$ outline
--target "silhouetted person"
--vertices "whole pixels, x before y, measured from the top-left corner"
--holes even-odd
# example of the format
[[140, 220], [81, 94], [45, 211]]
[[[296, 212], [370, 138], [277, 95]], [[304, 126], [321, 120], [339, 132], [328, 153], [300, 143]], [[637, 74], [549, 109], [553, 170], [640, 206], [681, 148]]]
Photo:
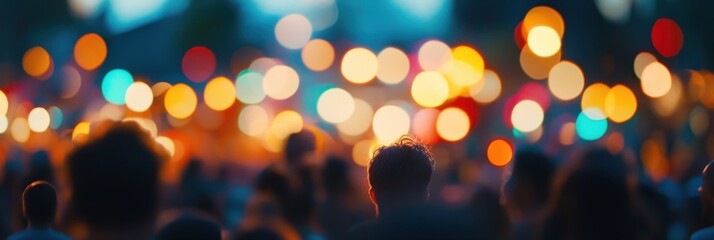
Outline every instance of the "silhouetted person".
[[[702, 173], [702, 185], [699, 190], [700, 190], [701, 199], [702, 203], [702, 214], [706, 217], [714, 217], [714, 161], [708, 164], [704, 169]], [[695, 240], [714, 239], [714, 226], [702, 229], [696, 232], [692, 235], [691, 239]]]
[[46, 181], [50, 183], [54, 183], [54, 178], [52, 170], [52, 166], [49, 157], [48, 153], [45, 151], [38, 151], [33, 153], [30, 160], [30, 164], [27, 173], [25, 177], [25, 186], [36, 181]]
[[221, 240], [221, 231], [220, 227], [217, 223], [197, 217], [189, 216], [184, 216], [170, 223], [159, 231], [155, 239], [158, 240], [192, 240], [196, 239], [209, 240]]
[[479, 239], [507, 239], [509, 235], [509, 219], [506, 211], [499, 201], [499, 193], [496, 191], [480, 185], [469, 203], [470, 211], [475, 223], [472, 227], [474, 227]]
[[644, 222], [640, 218], [627, 183], [627, 172], [625, 164], [621, 157], [613, 155], [605, 150], [599, 149], [587, 152], [570, 170], [566, 168], [564, 177], [556, 182], [557, 186], [552, 204], [552, 209], [543, 229], [542, 239], [640, 239], [645, 228], [639, 225]]
[[69, 176], [69, 182], [72, 192], [69, 209], [82, 221], [88, 226], [89, 239], [147, 239], [151, 234], [157, 207], [159, 158], [155, 152], [159, 147], [137, 124], [130, 122], [116, 124], [101, 136], [74, 150], [68, 157], [67, 164]]
[[22, 195], [23, 213], [28, 221], [28, 228], [12, 235], [7, 239], [12, 240], [31, 240], [35, 239], [54, 240], [61, 240], [70, 239], [69, 237], [52, 229], [52, 225], [54, 221], [57, 207], [57, 200], [55, 188], [46, 181], [37, 181], [28, 185]]
[[325, 192], [325, 199], [320, 206], [320, 222], [327, 239], [345, 239], [347, 232], [352, 224], [366, 220], [366, 216], [362, 212], [359, 196], [356, 196], [355, 188], [350, 181], [349, 174], [349, 166], [344, 160], [334, 157], [329, 157], [322, 171], [322, 180]]
[[518, 239], [531, 239], [535, 238], [534, 232], [538, 220], [542, 219], [543, 210], [546, 208], [547, 202], [551, 187], [552, 179], [556, 169], [555, 163], [549, 158], [541, 152], [535, 149], [520, 149], [516, 154], [511, 174], [509, 178], [504, 184], [503, 191], [506, 208], [510, 219], [513, 224], [513, 238]]

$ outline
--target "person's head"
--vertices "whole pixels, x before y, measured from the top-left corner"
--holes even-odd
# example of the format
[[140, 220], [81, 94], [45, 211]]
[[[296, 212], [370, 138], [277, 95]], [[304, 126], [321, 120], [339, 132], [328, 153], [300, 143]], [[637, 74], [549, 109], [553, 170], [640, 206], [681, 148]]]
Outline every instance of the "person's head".
[[42, 180], [44, 181], [53, 182], [54, 178], [53, 177], [52, 167], [48, 153], [43, 150], [42, 151], [38, 151], [32, 154], [28, 171], [25, 180], [25, 184], [29, 184], [33, 182]]
[[700, 190], [700, 194], [703, 205], [702, 205], [704, 213], [707, 217], [714, 217], [714, 161], [712, 161], [707, 164], [702, 173], [702, 185], [699, 190]]
[[77, 148], [69, 154], [67, 161], [69, 180], [72, 191], [71, 207], [79, 218], [87, 223], [89, 227], [104, 230], [135, 228], [141, 226], [146, 226], [152, 223], [157, 205], [159, 160], [156, 151], [156, 143], [151, 140], [149, 135], [133, 122], [126, 122], [116, 124], [108, 129], [104, 134]]
[[220, 226], [214, 222], [200, 218], [191, 216], [185, 216], [187, 217], [182, 217], [172, 222], [163, 228], [157, 233], [156, 240], [188, 240], [195, 239], [218, 240], [222, 239]]
[[286, 162], [291, 166], [297, 166], [301, 165], [307, 155], [314, 152], [316, 148], [316, 140], [314, 134], [308, 130], [303, 130], [299, 132], [291, 134], [288, 136], [284, 151]]
[[505, 183], [504, 190], [506, 205], [518, 215], [521, 217], [529, 211], [540, 209], [546, 204], [550, 191], [551, 182], [556, 168], [555, 163], [548, 157], [540, 151], [532, 148], [525, 148], [519, 150], [516, 154], [511, 174], [509, 178]]
[[370, 197], [377, 207], [378, 212], [381, 212], [388, 208], [394, 208], [406, 203], [425, 201], [429, 197], [428, 187], [434, 167], [434, 160], [428, 148], [410, 137], [405, 136], [397, 140], [394, 144], [377, 149], [369, 165], [368, 170], [370, 190]]
[[57, 204], [56, 190], [52, 185], [45, 181], [35, 181], [27, 186], [22, 195], [23, 212], [28, 221], [31, 226], [44, 226], [52, 224], [54, 220]]

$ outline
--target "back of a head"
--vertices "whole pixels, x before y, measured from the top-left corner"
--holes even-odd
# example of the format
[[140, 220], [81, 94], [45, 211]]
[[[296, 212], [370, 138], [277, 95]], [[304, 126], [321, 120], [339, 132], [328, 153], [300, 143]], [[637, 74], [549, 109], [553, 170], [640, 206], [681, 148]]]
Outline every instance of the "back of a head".
[[529, 204], [541, 205], [545, 203], [550, 193], [550, 188], [556, 167], [553, 161], [539, 150], [531, 148], [525, 148], [519, 150], [516, 154], [511, 175], [507, 183], [507, 188], [528, 188], [526, 192], [528, 196], [513, 196], [515, 201], [526, 200], [523, 198], [528, 198], [532, 203]]
[[106, 228], [117, 228], [148, 224], [154, 217], [157, 202], [159, 160], [154, 148], [150, 144], [149, 136], [134, 123], [118, 123], [101, 136], [88, 143], [77, 148], [68, 157], [68, 165], [70, 185], [73, 190], [71, 204], [77, 215], [91, 226]]
[[299, 165], [299, 161], [307, 154], [311, 152], [315, 151], [316, 146], [316, 142], [315, 135], [311, 132], [307, 130], [302, 131], [289, 135], [285, 147], [285, 157], [287, 161], [290, 165]]
[[428, 187], [434, 168], [434, 161], [431, 154], [426, 146], [409, 137], [402, 137], [393, 144], [379, 148], [375, 153], [371, 161], [368, 169], [370, 185], [375, 193], [376, 200], [382, 210], [384, 205], [397, 205], [403, 202], [407, 202], [423, 200], [428, 192]]
[[31, 225], [36, 225], [34, 224], [42, 225], [49, 224], [53, 222], [56, 210], [57, 204], [56, 190], [52, 185], [45, 181], [37, 181], [28, 185], [24, 191], [22, 196], [23, 206], [23, 210], [26, 217]]
[[186, 216], [187, 217], [182, 217], [172, 222], [160, 230], [156, 236], [156, 240], [190, 240], [194, 239], [217, 240], [221, 240], [221, 232], [220, 227], [217, 223], [196, 217]]

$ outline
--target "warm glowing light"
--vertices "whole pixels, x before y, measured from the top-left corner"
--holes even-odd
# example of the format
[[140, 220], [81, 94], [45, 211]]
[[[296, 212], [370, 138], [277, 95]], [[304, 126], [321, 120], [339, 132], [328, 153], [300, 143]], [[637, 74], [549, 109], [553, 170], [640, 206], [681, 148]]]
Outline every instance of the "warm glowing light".
[[46, 74], [51, 71], [52, 65], [52, 61], [51, 57], [47, 51], [41, 47], [37, 46], [30, 49], [24, 54], [22, 64], [24, 70], [28, 75], [33, 77], [43, 79], [41, 80], [47, 79]]
[[263, 79], [263, 89], [267, 96], [277, 100], [283, 100], [289, 98], [295, 94], [298, 89], [300, 82], [299, 76], [297, 72], [290, 67], [283, 65], [277, 65], [268, 70], [265, 75]]
[[30, 135], [30, 131], [28, 121], [24, 118], [19, 117], [21, 118], [15, 118], [12, 123], [10, 131], [11, 135], [15, 141], [22, 143], [26, 142], [29, 139]]
[[645, 67], [642, 73], [641, 82], [642, 89], [645, 94], [650, 97], [655, 98], [663, 96], [671, 89], [672, 85], [672, 76], [667, 67], [662, 64], [658, 62], [652, 62]]
[[638, 78], [642, 78], [642, 73], [644, 70], [650, 63], [657, 62], [657, 60], [655, 56], [647, 52], [641, 52], [635, 57], [634, 64], [634, 71]]
[[548, 76], [551, 68], [561, 61], [561, 51], [549, 57], [544, 58], [537, 55], [527, 46], [522, 49], [520, 57], [520, 63], [521, 67], [526, 74], [531, 78], [538, 80], [546, 79]]
[[439, 136], [436, 130], [436, 122], [440, 112], [439, 110], [430, 108], [425, 108], [417, 111], [413, 118], [413, 121], [411, 130], [414, 135], [425, 143], [428, 144], [432, 144], [439, 140]]
[[214, 110], [218, 111], [222, 111], [227, 109], [232, 106], [236, 100], [236, 88], [232, 82], [232, 81], [225, 77], [217, 77], [209, 81], [204, 90], [204, 101], [208, 107]]
[[662, 56], [667, 57], [672, 57], [676, 55], [681, 49], [683, 45], [684, 40], [682, 31], [678, 24], [674, 21], [666, 18], [662, 18], [656, 21], [652, 29], [651, 36], [652, 42], [655, 48]]
[[238, 125], [240, 130], [247, 135], [251, 136], [256, 137], [262, 136], [267, 130], [269, 126], [270, 117], [264, 108], [258, 105], [251, 105], [243, 108], [240, 113], [238, 119]]
[[709, 128], [710, 122], [710, 117], [709, 113], [704, 108], [700, 107], [695, 107], [690, 114], [690, 118], [689, 123], [691, 131], [697, 136], [702, 136], [706, 133]]
[[76, 43], [74, 49], [74, 58], [78, 65], [84, 69], [89, 71], [97, 69], [105, 60], [107, 56], [107, 47], [105, 42], [102, 37], [95, 33], [90, 33], [82, 36]]
[[205, 47], [201, 46], [197, 46], [192, 48], [187, 51], [183, 57], [182, 62], [182, 70], [185, 76], [190, 80], [194, 82], [202, 82], [209, 78], [214, 72], [216, 68], [216, 59], [214, 53], [209, 49]]
[[544, 112], [541, 106], [536, 102], [532, 100], [524, 100], [517, 103], [513, 109], [511, 116], [511, 122], [514, 128], [521, 132], [526, 133], [531, 132], [539, 128], [543, 122], [544, 118]]
[[424, 71], [438, 71], [445, 72], [451, 67], [451, 63], [453, 59], [453, 55], [451, 50], [449, 46], [443, 42], [436, 40], [431, 40], [424, 43], [420, 48], [418, 52], [418, 60], [420, 65]]
[[358, 165], [363, 167], [367, 167], [372, 158], [375, 151], [379, 145], [376, 141], [367, 139], [357, 142], [353, 147], [352, 153], [353, 161]]
[[574, 144], [576, 131], [575, 128], [575, 123], [571, 122], [567, 122], [561, 126], [559, 136], [559, 140], [561, 144], [566, 146]]
[[260, 74], [251, 70], [245, 70], [238, 74], [235, 85], [236, 98], [241, 102], [245, 104], [254, 104], [262, 102], [266, 96], [265, 92], [263, 88], [263, 75]]
[[492, 141], [488, 146], [487, 151], [487, 157], [490, 163], [497, 167], [501, 167], [507, 165], [512, 160], [513, 156], [513, 148], [511, 144], [507, 141], [503, 139], [497, 139]]
[[[584, 111], [584, 110], [593, 108], [598, 109], [600, 113], [606, 113], [606, 99], [608, 94], [611, 88], [602, 83], [594, 83], [586, 88], [581, 99], [581, 108], [586, 114], [590, 114], [593, 111]], [[589, 115], [587, 116], [593, 119], [600, 119], [600, 117], [604, 118], [607, 116], [603, 114], [601, 115]]]
[[565, 27], [564, 26], [564, 22], [561, 15], [554, 9], [550, 7], [546, 6], [539, 6], [533, 8], [528, 12], [524, 18], [522, 27], [523, 33], [528, 33], [534, 28], [541, 26], [547, 26], [551, 28], [557, 32], [559, 37], [563, 36]]
[[415, 102], [421, 106], [428, 107], [436, 107], [441, 105], [447, 100], [449, 93], [449, 87], [445, 78], [440, 74], [436, 72], [426, 71], [418, 74], [413, 81], [411, 89], [411, 95]]
[[0, 116], [4, 116], [7, 114], [9, 106], [9, 102], [7, 97], [3, 91], [0, 91]]
[[482, 72], [478, 72], [469, 64], [463, 61], [459, 60], [453, 60], [451, 67], [446, 73], [447, 77], [453, 85], [459, 89], [463, 87], [469, 87], [474, 85], [480, 81], [482, 77], [483, 73]]
[[659, 181], [663, 179], [669, 175], [669, 162], [666, 151], [665, 144], [660, 138], [653, 138], [648, 139], [643, 143], [640, 151], [642, 162], [644, 168], [655, 181]]
[[1, 115], [0, 116], [0, 134], [5, 133], [7, 130], [9, 126], [9, 124], [7, 116]]
[[561, 45], [561, 41], [560, 37], [557, 32], [553, 29], [549, 27], [545, 26], [538, 26], [531, 29], [528, 34], [527, 43], [528, 47], [532, 50], [535, 55], [542, 57], [549, 57], [554, 55], [560, 51]]
[[174, 142], [169, 138], [164, 136], [160, 136], [155, 138], [155, 141], [160, 145], [168, 152], [170, 156], [174, 156], [176, 148]]
[[166, 82], [159, 82], [152, 85], [151, 89], [154, 97], [157, 97], [161, 95], [167, 91], [172, 85]]
[[619, 84], [610, 89], [606, 97], [605, 102], [605, 113], [612, 121], [616, 123], [620, 123], [624, 122], [628, 120], [636, 113], [637, 109], [637, 101], [636, 97], [632, 91], [627, 87], [623, 85]]
[[43, 108], [39, 107], [38, 107], [31, 110], [28, 116], [28, 121], [30, 130], [34, 132], [42, 132], [46, 131], [49, 127], [50, 123], [50, 116], [47, 110]]
[[355, 108], [355, 101], [351, 94], [340, 88], [332, 88], [321, 94], [318, 100], [317, 105], [318, 114], [324, 121], [331, 123], [338, 123], [343, 122], [350, 118], [354, 112]]
[[291, 14], [281, 18], [276, 25], [274, 30], [275, 36], [279, 44], [284, 47], [290, 49], [299, 49], [306, 45], [310, 39], [313, 30], [310, 21], [304, 16], [300, 14]]
[[270, 134], [271, 133], [279, 139], [283, 139], [287, 138], [290, 134], [295, 133], [302, 131], [303, 127], [303, 121], [302, 117], [299, 113], [289, 110], [279, 112], [276, 116], [269, 130]]
[[126, 92], [125, 98], [126, 100], [126, 106], [131, 110], [137, 112], [143, 112], [149, 109], [152, 105], [154, 96], [151, 88], [146, 83], [142, 82], [133, 82], [129, 87]]
[[56, 107], [57, 106], [53, 106], [48, 109], [48, 111], [50, 115], [50, 126], [48, 126], [52, 129], [58, 129], [61, 125], [63, 121], [63, 114], [60, 108]]
[[490, 70], [485, 70], [482, 80], [480, 81], [469, 89], [470, 96], [476, 101], [482, 104], [487, 104], [492, 102], [498, 98], [501, 92], [502, 87], [500, 78], [494, 71]]
[[406, 54], [401, 50], [397, 48], [393, 47], [387, 47], [380, 52], [377, 57], [378, 61], [378, 65], [377, 78], [384, 83], [389, 84], [397, 84], [401, 82], [405, 79], [409, 72], [410, 67], [410, 63], [408, 58]]
[[122, 122], [130, 122], [130, 121], [135, 123], [152, 137], [156, 137], [158, 134], [158, 127], [156, 124], [152, 119], [140, 117], [128, 117], [123, 119], [122, 118]]
[[466, 63], [470, 65], [475, 72], [476, 75], [474, 80], [471, 80], [476, 82], [480, 81], [482, 77], [485, 70], [485, 63], [483, 58], [480, 53], [473, 48], [465, 45], [461, 45], [453, 48], [452, 52], [454, 60], [461, 61]]
[[80, 142], [87, 138], [90, 132], [90, 122], [88, 122], [84, 121], [77, 124], [73, 130], [72, 135], [72, 140], [75, 141], [80, 141]]
[[[604, 113], [600, 109], [596, 108], [590, 108], [586, 109], [578, 115], [575, 125], [577, 134], [581, 138], [585, 140], [591, 141], [599, 139], [606, 133], [608, 126], [607, 120]], [[591, 116], [599, 116], [597, 117], [589, 117]]]
[[323, 39], [313, 39], [306, 44], [302, 50], [301, 54], [301, 58], [306, 67], [311, 70], [319, 72], [327, 69], [331, 66], [334, 61], [335, 56], [335, 52], [333, 46], [327, 41]]
[[451, 107], [442, 111], [438, 116], [436, 122], [436, 130], [440, 137], [447, 141], [458, 141], [464, 138], [469, 132], [471, 123], [470, 124], [469, 116], [462, 110], [458, 108]]
[[391, 105], [387, 105], [380, 108], [375, 112], [372, 124], [372, 129], [380, 144], [385, 145], [393, 142], [403, 135], [408, 133], [410, 126], [410, 118], [407, 112], [403, 109], [397, 106]]
[[107, 73], [104, 78], [101, 85], [102, 92], [105, 99], [109, 102], [118, 105], [124, 105], [127, 98], [125, 98], [127, 89], [130, 87], [134, 80], [131, 74], [125, 70], [121, 69], [114, 69]]
[[614, 132], [608, 136], [606, 142], [606, 146], [609, 152], [613, 154], [617, 154], [621, 153], [624, 148], [624, 136], [619, 132]]
[[350, 82], [357, 84], [363, 84], [371, 81], [377, 75], [378, 69], [378, 61], [377, 56], [375, 56], [373, 52], [365, 48], [353, 48], [346, 53], [342, 59], [341, 68], [342, 75]]
[[368, 130], [371, 125], [374, 112], [372, 108], [368, 103], [361, 99], [355, 98], [354, 101], [354, 113], [346, 121], [338, 123], [336, 126], [341, 133], [351, 136], [357, 136], [362, 134]]
[[664, 95], [660, 97], [652, 99], [652, 106], [658, 115], [664, 117], [671, 116], [680, 106], [682, 100], [683, 90], [682, 83], [678, 76], [672, 74], [672, 82], [670, 90]]
[[164, 100], [164, 105], [166, 109], [168, 114], [175, 118], [180, 119], [184, 119], [190, 117], [194, 112], [197, 106], [197, 97], [195, 93], [191, 87], [185, 84], [180, 83], [173, 86], [166, 92]]
[[557, 98], [564, 101], [568, 101], [573, 99], [580, 95], [584, 87], [585, 79], [582, 71], [577, 65], [569, 61], [562, 61], [551, 68], [548, 79], [548, 86], [553, 95]]
[[81, 75], [74, 67], [70, 66], [66, 66], [62, 68], [63, 77], [62, 75], [62, 86], [61, 97], [66, 99], [74, 97], [79, 91], [81, 87], [82, 83]]

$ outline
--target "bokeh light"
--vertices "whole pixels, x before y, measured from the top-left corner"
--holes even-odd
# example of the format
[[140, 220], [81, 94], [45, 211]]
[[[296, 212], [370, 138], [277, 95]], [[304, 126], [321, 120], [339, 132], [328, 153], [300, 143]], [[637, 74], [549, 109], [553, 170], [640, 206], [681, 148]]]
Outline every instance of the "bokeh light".
[[678, 54], [682, 47], [684, 42], [684, 39], [682, 31], [678, 24], [674, 21], [670, 19], [665, 18], [661, 18], [656, 21], [652, 29], [651, 36], [652, 43], [657, 51], [664, 57], [672, 57]]
[[428, 71], [420, 73], [415, 77], [411, 87], [411, 95], [415, 102], [421, 106], [426, 107], [436, 107], [441, 105], [447, 100], [449, 93], [449, 87], [445, 78], [437, 72]]
[[102, 93], [105, 99], [109, 102], [113, 104], [120, 105], [124, 105], [126, 98], [126, 90], [130, 87], [134, 80], [131, 74], [125, 70], [121, 69], [115, 69], [108, 72], [105, 76], [103, 80], [101, 85]]
[[377, 58], [372, 51], [365, 48], [353, 48], [346, 53], [343, 58], [341, 64], [341, 72], [345, 79], [356, 84], [363, 84], [371, 81], [377, 75], [379, 63]]
[[[583, 93], [581, 100], [581, 108], [586, 114], [595, 113], [594, 111], [584, 111], [587, 109], [592, 109], [590, 108], [598, 109], [600, 113], [606, 113], [606, 100], [607, 96], [610, 91], [610, 87], [602, 83], [594, 83], [587, 87]], [[607, 116], [603, 114], [599, 115], [589, 115], [588, 117], [595, 119], [605, 118]]]
[[47, 109], [50, 115], [50, 128], [55, 130], [59, 128], [62, 125], [63, 121], [63, 114], [60, 108], [56, 107], [57, 106], [53, 106]]
[[405, 53], [401, 50], [397, 48], [393, 47], [387, 47], [380, 52], [377, 57], [378, 65], [377, 78], [384, 83], [389, 84], [397, 84], [401, 82], [405, 79], [409, 72], [410, 68], [410, 64], [409, 59]]
[[22, 65], [24, 70], [28, 75], [42, 80], [46, 79], [45, 75], [50, 72], [53, 64], [50, 54], [42, 47], [38, 46], [28, 49], [23, 57]]
[[564, 101], [568, 101], [573, 99], [580, 95], [584, 87], [585, 81], [584, 75], [579, 66], [569, 61], [562, 61], [551, 68], [548, 79], [548, 87], [553, 95], [557, 98]]
[[62, 86], [61, 97], [66, 99], [74, 97], [79, 91], [81, 87], [82, 83], [82, 79], [80, 74], [77, 69], [71, 66], [66, 66], [62, 68]]
[[522, 49], [519, 61], [522, 69], [530, 78], [538, 80], [546, 79], [548, 76], [551, 68], [561, 61], [561, 51], [551, 56], [543, 58], [535, 54], [530, 48], [526, 46]]
[[541, 26], [546, 26], [551, 28], [557, 32], [559, 37], [563, 36], [565, 28], [563, 19], [559, 12], [552, 8], [547, 6], [538, 6], [529, 10], [527, 14], [526, 14], [522, 23], [522, 34], [525, 36], [534, 28]]
[[562, 145], [567, 146], [571, 145], [575, 142], [576, 130], [575, 128], [576, 126], [574, 122], [566, 122], [561, 126], [559, 134], [559, 141]]
[[511, 113], [510, 119], [512, 124], [514, 128], [521, 132], [526, 133], [531, 132], [537, 129], [542, 125], [544, 118], [544, 113], [543, 109], [540, 104], [532, 100], [522, 100], [516, 104]]
[[320, 117], [327, 122], [332, 123], [338, 123], [343, 122], [350, 118], [354, 112], [355, 108], [355, 101], [351, 94], [340, 88], [333, 88], [322, 93], [317, 102], [317, 109]]
[[538, 26], [533, 28], [529, 31], [527, 40], [527, 44], [530, 50], [535, 54], [540, 57], [549, 57], [554, 55], [560, 51], [561, 45], [561, 41], [560, 37], [557, 32], [553, 29], [549, 27], [545, 26]]
[[26, 142], [29, 139], [30, 135], [30, 131], [28, 122], [25, 118], [19, 117], [14, 119], [11, 125], [10, 129], [12, 138], [16, 141], [22, 143]]
[[429, 40], [423, 44], [420, 48], [418, 52], [418, 61], [422, 69], [426, 71], [435, 71], [446, 72], [450, 68], [453, 59], [453, 55], [451, 50], [449, 46], [443, 42], [436, 40]]
[[0, 116], [4, 116], [7, 114], [9, 107], [9, 102], [7, 96], [4, 92], [0, 90]]
[[278, 65], [273, 67], [268, 70], [264, 76], [263, 81], [263, 89], [266, 95], [274, 99], [279, 100], [283, 100], [289, 98], [295, 94], [298, 89], [300, 82], [299, 76], [297, 72], [290, 67], [283, 65]]
[[634, 71], [638, 78], [642, 78], [642, 73], [644, 70], [650, 63], [657, 62], [657, 60], [655, 56], [647, 52], [640, 52], [635, 58], [633, 67]]
[[513, 156], [513, 147], [509, 141], [502, 139], [495, 139], [489, 143], [487, 150], [487, 157], [489, 162], [495, 166], [500, 167], [507, 165], [512, 160]]
[[128, 88], [125, 95], [126, 103], [127, 108], [135, 112], [143, 112], [149, 109], [153, 103], [154, 96], [151, 87], [147, 84], [143, 82], [133, 82]]
[[27, 119], [29, 126], [30, 130], [34, 132], [42, 132], [46, 131], [49, 127], [50, 123], [50, 117], [49, 113], [45, 108], [38, 107], [31, 110], [29, 114]]
[[701, 107], [696, 107], [691, 111], [690, 116], [689, 125], [692, 132], [696, 136], [702, 136], [706, 133], [709, 128], [710, 124], [710, 113], [705, 109]]
[[87, 139], [90, 132], [90, 122], [84, 121], [83, 122], [79, 122], [74, 128], [72, 134], [72, 140], [76, 142], [82, 142]]
[[231, 80], [225, 77], [221, 77], [217, 77], [209, 81], [204, 90], [204, 101], [207, 106], [212, 109], [218, 111], [222, 111], [232, 107], [236, 100], [236, 88]]
[[494, 71], [490, 70], [485, 70], [482, 80], [480, 81], [469, 89], [470, 96], [476, 101], [482, 104], [487, 104], [492, 102], [496, 100], [500, 95], [502, 88], [500, 77]]
[[175, 85], [168, 89], [165, 95], [164, 100], [164, 105], [166, 110], [169, 115], [175, 118], [180, 119], [184, 119], [189, 117], [193, 114], [196, 109], [197, 105], [197, 97], [195, 93], [191, 87], [182, 83], [180, 83]]
[[157, 97], [161, 95], [167, 91], [172, 85], [166, 82], [159, 82], [152, 85], [151, 89], [154, 97]]
[[609, 134], [606, 140], [606, 146], [608, 150], [611, 154], [619, 154], [623, 151], [624, 147], [624, 136], [619, 132], [615, 132], [610, 134]]
[[483, 58], [480, 53], [473, 48], [469, 46], [464, 45], [460, 45], [452, 49], [453, 59], [455, 60], [464, 62], [470, 65], [476, 74], [475, 79], [471, 81], [477, 82], [481, 79], [485, 70], [485, 63]]
[[446, 72], [446, 76], [452, 85], [458, 89], [457, 92], [459, 92], [464, 87], [469, 87], [474, 85], [480, 81], [482, 77], [483, 73], [481, 72], [477, 72], [472, 66], [472, 65], [460, 60], [454, 60], [452, 63], [451, 68]]
[[682, 101], [683, 89], [681, 81], [677, 75], [671, 75], [671, 86], [669, 91], [664, 95], [660, 97], [652, 99], [652, 103], [651, 105], [659, 116], [666, 117], [670, 116], [676, 112], [678, 108], [681, 108], [680, 104]]
[[463, 110], [453, 107], [448, 108], [440, 112], [436, 120], [436, 130], [440, 137], [447, 141], [452, 141], [450, 142], [458, 141], [464, 138], [468, 133], [470, 129], [471, 125], [469, 117]]
[[74, 50], [74, 58], [77, 64], [82, 68], [89, 71], [97, 69], [105, 60], [107, 56], [107, 48], [106, 43], [102, 37], [95, 33], [88, 33], [79, 38], [75, 45]]
[[623, 85], [619, 84], [612, 87], [607, 94], [605, 101], [605, 113], [612, 121], [616, 123], [620, 123], [624, 122], [628, 120], [636, 113], [638, 104], [636, 97], [632, 91], [627, 87]]
[[414, 135], [425, 143], [428, 144], [434, 144], [439, 140], [439, 136], [436, 130], [436, 122], [440, 112], [439, 110], [430, 108], [426, 108], [420, 110], [416, 112], [413, 118], [412, 128], [411, 130]]
[[641, 80], [641, 86], [644, 93], [648, 96], [654, 98], [660, 97], [665, 95], [671, 89], [672, 83], [672, 77], [670, 72], [667, 67], [662, 64], [658, 62], [652, 62], [645, 67], [642, 73]]
[[182, 70], [185, 76], [190, 80], [194, 82], [202, 82], [209, 78], [214, 72], [216, 68], [216, 59], [214, 53], [209, 49], [205, 47], [201, 46], [197, 46], [192, 48], [187, 51], [183, 57], [182, 62]]
[[238, 126], [241, 131], [247, 135], [254, 137], [258, 137], [263, 135], [267, 131], [270, 122], [270, 118], [268, 114], [264, 108], [258, 105], [251, 105], [243, 108], [240, 112], [238, 119]]
[[372, 158], [374, 153], [379, 146], [379, 145], [376, 141], [368, 139], [358, 141], [353, 147], [352, 154], [353, 161], [358, 165], [364, 167], [368, 167], [369, 163]]
[[236, 98], [241, 102], [247, 104], [254, 104], [262, 102], [266, 96], [265, 92], [263, 88], [263, 75], [260, 74], [251, 70], [244, 70], [238, 74], [235, 84], [235, 90]]
[[[578, 115], [575, 125], [578, 136], [582, 139], [590, 141], [598, 140], [606, 133], [608, 126], [607, 120], [604, 116], [604, 114], [600, 109], [596, 108], [590, 108], [586, 109]], [[603, 116], [601, 117], [596, 117], [592, 118], [589, 116]]]
[[306, 67], [311, 70], [318, 72], [323, 71], [327, 69], [333, 64], [335, 57], [335, 51], [332, 45], [327, 41], [323, 39], [313, 39], [308, 42], [304, 47], [301, 52], [301, 58]]
[[268, 131], [268, 134], [280, 140], [280, 144], [282, 144], [283, 140], [287, 138], [290, 134], [299, 132], [303, 130], [304, 124], [302, 116], [298, 113], [294, 111], [290, 110], [286, 110], [277, 114], [274, 119], [273, 122]]
[[0, 134], [5, 133], [7, 130], [9, 126], [9, 122], [7, 116], [1, 115], [0, 116]]
[[176, 148], [174, 142], [170, 138], [163, 136], [158, 136], [160, 137], [156, 137], [155, 140], [158, 144], [164, 148], [170, 156], [174, 156]]
[[311, 22], [304, 16], [300, 14], [291, 14], [281, 18], [275, 26], [275, 36], [279, 44], [284, 47], [290, 49], [299, 49], [306, 45], [310, 39], [313, 31]]
[[372, 129], [380, 144], [385, 145], [389, 144], [395, 141], [404, 134], [407, 134], [410, 128], [410, 118], [407, 112], [403, 109], [394, 105], [387, 105], [380, 108], [375, 112], [372, 124]]
[[362, 134], [366, 132], [371, 126], [374, 113], [372, 108], [369, 103], [363, 100], [354, 97], [354, 111], [352, 115], [345, 121], [336, 124], [337, 129], [342, 133], [351, 136], [357, 136]]
[[669, 162], [667, 158], [667, 154], [665, 144], [661, 138], [655, 136], [644, 141], [641, 148], [640, 153], [641, 159], [645, 169], [653, 179], [658, 182], [665, 178], [668, 174], [670, 169]]

